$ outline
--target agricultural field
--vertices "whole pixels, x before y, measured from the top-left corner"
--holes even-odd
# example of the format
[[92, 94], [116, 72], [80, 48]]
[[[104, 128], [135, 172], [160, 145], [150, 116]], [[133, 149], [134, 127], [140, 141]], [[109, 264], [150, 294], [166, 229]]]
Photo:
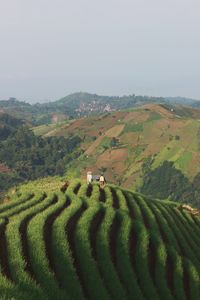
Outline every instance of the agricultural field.
[[[106, 177], [110, 182], [120, 184], [126, 188], [140, 189], [143, 185], [146, 172], [144, 165], [147, 160], [151, 161], [148, 171], [152, 171], [158, 168], [166, 161], [173, 162], [176, 169], [181, 171], [184, 176], [192, 183], [194, 179], [200, 172], [200, 156], [199, 152], [200, 146], [200, 111], [186, 107], [177, 106], [172, 108], [166, 105], [152, 104], [146, 104], [146, 105], [132, 109], [81, 118], [56, 127], [43, 135], [46, 136], [51, 135], [68, 137], [72, 135], [78, 135], [82, 140], [80, 146], [83, 154], [69, 166], [66, 171], [66, 177], [73, 172], [75, 176], [83, 178], [88, 169], [97, 174], [103, 170]], [[34, 129], [37, 131], [41, 127]]]
[[106, 299], [170, 300], [175, 299], [184, 300], [200, 300], [200, 217], [192, 215], [175, 202], [153, 199], [146, 197], [141, 194], [112, 185], [107, 185], [104, 189], [100, 189], [98, 184], [86, 184], [80, 180], [73, 180], [60, 183], [58, 179], [51, 189], [51, 181], [25, 185], [10, 193], [10, 199], [0, 206], [0, 299], [14, 299], [18, 300], [33, 299], [97, 299], [101, 300]]
[[[64, 176], [68, 178], [75, 177], [85, 178], [87, 171], [92, 171], [93, 174], [99, 174], [103, 172], [107, 180], [111, 183], [120, 185], [125, 188], [133, 189], [151, 196], [163, 199], [167, 198], [176, 201], [184, 201], [200, 208], [200, 164], [200, 110], [184, 106], [172, 106], [164, 104], [155, 104], [148, 103], [140, 107], [111, 112], [93, 116], [84, 117], [61, 124], [42, 136], [70, 137], [74, 135], [79, 136], [81, 140], [80, 145], [80, 155], [75, 159], [66, 167]], [[167, 180], [159, 180], [166, 172], [166, 162], [168, 165], [170, 182], [166, 183]]]

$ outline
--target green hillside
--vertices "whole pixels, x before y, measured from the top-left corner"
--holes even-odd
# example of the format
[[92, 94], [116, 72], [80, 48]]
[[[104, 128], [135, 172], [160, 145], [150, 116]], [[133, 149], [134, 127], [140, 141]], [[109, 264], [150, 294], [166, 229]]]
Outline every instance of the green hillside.
[[[182, 106], [147, 104], [141, 107], [93, 116], [78, 119], [66, 124], [62, 124], [56, 128], [42, 128], [44, 131], [43, 137], [48, 137], [52, 136], [61, 137], [69, 137], [75, 135], [79, 136], [81, 140], [80, 146], [82, 153], [66, 167], [66, 177], [76, 177], [85, 178], [87, 171], [92, 171], [94, 175], [103, 172], [108, 181], [121, 186], [139, 191], [155, 198], [169, 199], [191, 203], [200, 208], [200, 110]], [[41, 126], [33, 128], [36, 134], [41, 134]]]
[[111, 185], [102, 190], [95, 184], [88, 186], [79, 180], [75, 180], [70, 183], [62, 184], [60, 188], [58, 182], [52, 187], [50, 183], [39, 187], [35, 185], [31, 190], [30, 185], [25, 186], [13, 193], [12, 200], [0, 206], [0, 299], [100, 299], [155, 299], [200, 299], [200, 251], [200, 219], [182, 210], [173, 202], [149, 199], [140, 194]]
[[[4, 114], [0, 114], [4, 117], [0, 123], [0, 178], [0, 192], [5, 194], [6, 190], [13, 186], [28, 180], [33, 180], [47, 176], [53, 176], [57, 175], [69, 178], [84, 178], [88, 170], [96, 174], [103, 172], [108, 182], [138, 191], [155, 198], [187, 202], [199, 208], [200, 206], [200, 110], [182, 106], [175, 106], [163, 104], [147, 104], [140, 107], [79, 118], [74, 120], [63, 121], [48, 125], [42, 125], [29, 128], [23, 126], [23, 122]], [[13, 127], [13, 121], [22, 122]], [[3, 125], [12, 125], [11, 131]]]

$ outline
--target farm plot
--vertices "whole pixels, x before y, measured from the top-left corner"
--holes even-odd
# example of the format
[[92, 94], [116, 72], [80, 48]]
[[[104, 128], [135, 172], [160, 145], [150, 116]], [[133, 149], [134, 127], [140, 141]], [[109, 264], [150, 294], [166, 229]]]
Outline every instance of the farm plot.
[[200, 299], [200, 221], [198, 217], [191, 216], [186, 212], [179, 210], [176, 203], [149, 199], [141, 194], [122, 189], [113, 185], [108, 185], [102, 190], [98, 184], [86, 185], [79, 180], [75, 180], [69, 184], [65, 184], [61, 189], [54, 193], [31, 191], [27, 194], [16, 197], [10, 202], [0, 206], [0, 299], [78, 299], [131, 299], [146, 300], [157, 299], [167, 300], [180, 299]]

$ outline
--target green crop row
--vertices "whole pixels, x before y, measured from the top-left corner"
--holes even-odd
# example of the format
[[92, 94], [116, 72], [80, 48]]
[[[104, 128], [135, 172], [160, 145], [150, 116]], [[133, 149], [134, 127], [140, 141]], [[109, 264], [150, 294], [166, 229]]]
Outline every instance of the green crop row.
[[102, 222], [97, 233], [97, 243], [96, 247], [98, 264], [102, 278], [104, 278], [104, 283], [113, 299], [125, 299], [126, 297], [126, 293], [121, 284], [113, 262], [112, 255], [114, 255], [110, 250], [110, 233], [111, 227], [113, 223], [115, 220], [116, 214], [113, 208], [107, 208], [104, 212], [104, 217]]
[[160, 210], [155, 203], [149, 203], [149, 206], [153, 212], [156, 218], [163, 241], [167, 250], [167, 260], [168, 268], [171, 268], [170, 272], [169, 277], [170, 276], [169, 280], [171, 281], [170, 286], [173, 295], [175, 295], [177, 299], [185, 299], [183, 281], [183, 266], [182, 259], [180, 255], [181, 251], [179, 244], [173, 232], [170, 228], [165, 217], [162, 214]]
[[155, 216], [151, 209], [148, 207], [147, 202], [141, 197], [136, 195], [135, 199], [140, 207], [143, 216], [144, 224], [146, 224], [149, 234], [150, 244], [152, 249], [149, 248], [149, 253], [151, 250], [153, 257], [150, 257], [151, 260], [155, 260], [150, 262], [152, 264], [151, 268], [152, 268], [151, 272], [152, 272], [154, 284], [157, 289], [159, 294], [163, 299], [170, 300], [172, 299], [171, 291], [169, 289], [166, 278], [166, 269], [167, 253], [164, 241], [163, 241], [160, 233], [158, 224]]
[[[159, 208], [167, 222], [168, 225], [171, 231], [171, 235], [173, 233], [176, 240], [179, 245], [180, 253], [181, 257], [180, 258], [182, 257], [182, 274], [184, 274], [185, 270], [184, 258], [188, 258], [195, 266], [199, 273], [199, 262], [194, 252], [193, 247], [192, 249], [188, 243], [188, 240], [189, 236], [186, 237], [184, 233], [185, 232], [183, 226], [180, 227], [180, 223], [177, 227], [177, 220], [174, 219], [167, 209], [159, 205]], [[182, 289], [178, 290], [181, 291], [181, 290]]]
[[135, 255], [135, 253], [132, 253], [130, 247], [130, 243], [131, 235], [134, 234], [132, 230], [133, 228], [133, 224], [131, 218], [127, 216], [127, 213], [123, 211], [118, 211], [117, 213], [121, 224], [117, 238], [116, 252], [117, 260], [117, 266], [118, 270], [121, 275], [120, 277], [125, 287], [128, 294], [128, 299], [133, 299], [134, 294], [134, 298], [140, 300], [144, 300], [144, 298], [142, 290], [143, 290], [139, 285], [137, 277], [136, 269], [132, 266], [131, 257]]
[[15, 197], [14, 201], [0, 206], [0, 299], [15, 299], [20, 300], [31, 299], [67, 299], [81, 300], [88, 299], [126, 299], [149, 300], [154, 299], [173, 300], [200, 300], [200, 219], [178, 209], [177, 204], [146, 198], [140, 194], [118, 188], [113, 185], [107, 185], [102, 191], [96, 183], [89, 186], [79, 180], [74, 180], [64, 193], [59, 192], [48, 196], [44, 193], [27, 194], [20, 197]]
[[[26, 270], [27, 262], [23, 256], [22, 239], [20, 232], [20, 229], [25, 219], [31, 219], [41, 211], [46, 209], [54, 203], [54, 196], [45, 199], [44, 201], [40, 202], [35, 206], [30, 208], [25, 211], [20, 213], [11, 221], [7, 224], [6, 231], [7, 248], [8, 256], [8, 265], [11, 275], [12, 279], [21, 289], [24, 293], [30, 292], [30, 299], [46, 299], [46, 295], [42, 291], [40, 287]], [[42, 198], [39, 194], [36, 198]]]
[[91, 244], [89, 232], [90, 232], [90, 225], [92, 221], [98, 213], [102, 206], [100, 205], [93, 206], [85, 211], [79, 221], [76, 227], [75, 236], [75, 246], [77, 255], [78, 255], [81, 274], [82, 274], [83, 283], [88, 294], [88, 298], [93, 299], [110, 299], [108, 292], [105, 287], [103, 280], [98, 272], [98, 268], [92, 254]]
[[6, 217], [10, 218], [14, 216], [15, 216], [21, 212], [25, 211], [25, 210], [30, 208], [30, 207], [34, 208], [33, 207], [45, 199], [45, 194], [40, 194], [42, 195], [38, 197], [38, 194], [37, 194], [32, 198], [31, 198], [28, 200], [21, 202], [16, 206], [8, 208], [7, 210], [1, 213], [0, 212], [0, 217]]
[[71, 219], [80, 211], [83, 204], [80, 198], [76, 197], [73, 193], [68, 191], [67, 194], [71, 201], [71, 205], [60, 214], [55, 221], [53, 225], [52, 232], [52, 244], [51, 244], [53, 256], [53, 260], [58, 279], [62, 288], [66, 290], [68, 296], [72, 299], [84, 299], [84, 297], [76, 271], [76, 269], [74, 266], [74, 260], [70, 246], [68, 236], [73, 233], [67, 230], [67, 226]]
[[68, 299], [66, 293], [60, 288], [58, 283], [55, 277], [55, 273], [53, 271], [50, 267], [49, 261], [47, 255], [47, 251], [50, 251], [50, 249], [47, 249], [45, 243], [45, 238], [51, 238], [51, 236], [45, 237], [45, 230], [44, 232], [45, 224], [49, 218], [55, 214], [59, 210], [65, 208], [66, 202], [66, 196], [61, 193], [57, 195], [58, 199], [57, 203], [52, 206], [50, 206], [44, 210], [40, 212], [38, 212], [36, 216], [30, 220], [27, 230], [27, 236], [29, 252], [32, 267], [34, 274], [42, 288], [45, 290], [50, 300], [51, 299]]
[[9, 209], [16, 207], [23, 203], [28, 201], [35, 196], [33, 195], [35, 194], [27, 193], [20, 197], [20, 198], [16, 196], [13, 197], [11, 201], [7, 203], [1, 204], [0, 209], [0, 214], [1, 214]]

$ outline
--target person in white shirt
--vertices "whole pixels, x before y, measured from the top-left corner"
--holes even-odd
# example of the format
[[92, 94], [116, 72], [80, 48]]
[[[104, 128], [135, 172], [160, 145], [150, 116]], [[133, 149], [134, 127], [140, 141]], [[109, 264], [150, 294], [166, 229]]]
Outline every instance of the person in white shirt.
[[93, 172], [89, 171], [87, 173], [87, 184], [91, 184], [92, 182], [92, 173]]

